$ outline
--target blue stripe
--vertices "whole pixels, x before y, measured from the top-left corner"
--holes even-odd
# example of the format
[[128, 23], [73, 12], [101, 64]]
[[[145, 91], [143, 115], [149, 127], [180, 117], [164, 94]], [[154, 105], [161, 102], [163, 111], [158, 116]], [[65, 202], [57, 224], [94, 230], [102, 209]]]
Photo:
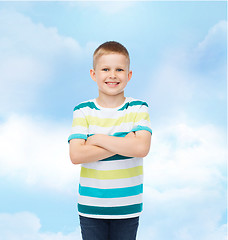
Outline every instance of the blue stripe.
[[88, 107], [92, 109], [101, 110], [99, 109], [98, 109], [94, 103], [95, 102], [84, 102], [86, 103], [82, 103], [78, 105], [74, 108], [74, 112], [76, 110], [82, 109], [80, 108]]
[[139, 125], [135, 127], [131, 130], [133, 132], [143, 130], [149, 131], [152, 135], [152, 131], [151, 128], [145, 126], [141, 126]]
[[119, 137], [124, 137], [130, 132], [117, 132], [112, 135], [112, 136]]
[[126, 109], [131, 106], [138, 105], [144, 105], [148, 107], [148, 104], [146, 102], [140, 101], [134, 101], [130, 102], [127, 102], [123, 107], [118, 110], [118, 111], [122, 111]]
[[[92, 109], [99, 110], [100, 110], [95, 104], [94, 102], [86, 102], [82, 103], [78, 105], [74, 108], [74, 112], [76, 110], [78, 110], [82, 108], [88, 107]], [[122, 111], [126, 109], [131, 106], [138, 105], [144, 105], [148, 107], [148, 104], [146, 102], [140, 101], [133, 101], [131, 102], [127, 102], [122, 108], [118, 109], [118, 111]]]
[[[108, 135], [111, 136], [120, 137], [124, 137], [130, 132], [117, 132], [112, 135]], [[88, 134], [88, 137], [95, 135], [96, 134]]]
[[141, 203], [139, 204], [129, 205], [125, 206], [111, 207], [104, 207], [90, 206], [86, 205], [78, 204], [78, 210], [80, 213], [96, 215], [125, 215], [138, 213], [142, 212], [143, 204]]
[[83, 134], [71, 134], [68, 139], [68, 143], [71, 141], [69, 140], [76, 139], [83, 139], [87, 140], [87, 135]]
[[139, 195], [139, 194], [143, 193], [143, 184], [141, 184], [136, 186], [130, 187], [121, 188], [107, 189], [103, 189], [88, 187], [86, 187], [79, 185], [79, 194], [82, 196], [92, 197], [99, 198], [117, 198], [133, 196]]

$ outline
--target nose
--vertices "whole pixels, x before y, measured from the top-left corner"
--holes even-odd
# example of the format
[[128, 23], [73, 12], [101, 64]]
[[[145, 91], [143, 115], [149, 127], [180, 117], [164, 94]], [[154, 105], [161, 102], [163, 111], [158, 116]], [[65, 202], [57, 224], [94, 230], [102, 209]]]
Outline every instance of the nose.
[[109, 78], [113, 79], [117, 78], [116, 77], [115, 71], [110, 71], [110, 75]]

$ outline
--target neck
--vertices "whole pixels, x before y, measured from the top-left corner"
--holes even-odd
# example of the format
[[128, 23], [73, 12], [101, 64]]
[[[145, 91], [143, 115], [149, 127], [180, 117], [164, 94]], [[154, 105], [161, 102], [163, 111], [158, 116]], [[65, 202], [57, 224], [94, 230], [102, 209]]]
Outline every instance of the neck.
[[124, 95], [118, 97], [116, 96], [106, 96], [104, 97], [99, 95], [97, 99], [96, 100], [99, 105], [106, 108], [115, 108], [123, 104], [126, 98], [125, 99]]

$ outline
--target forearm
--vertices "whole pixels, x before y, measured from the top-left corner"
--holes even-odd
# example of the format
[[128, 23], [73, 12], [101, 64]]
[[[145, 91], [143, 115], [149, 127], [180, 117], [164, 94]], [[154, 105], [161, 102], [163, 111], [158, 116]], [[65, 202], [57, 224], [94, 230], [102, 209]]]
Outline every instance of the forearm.
[[79, 146], [74, 146], [73, 143], [70, 147], [70, 157], [73, 164], [77, 164], [93, 162], [107, 158], [112, 156], [115, 155], [115, 154], [108, 150], [98, 146], [90, 145], [85, 143]]
[[117, 137], [100, 134], [96, 134], [98, 135], [94, 135], [94, 138], [92, 143], [97, 146], [101, 147], [107, 150], [116, 154], [132, 157], [143, 157], [148, 154], [147, 153], [143, 143], [141, 139], [136, 137], [133, 133], [130, 137]]

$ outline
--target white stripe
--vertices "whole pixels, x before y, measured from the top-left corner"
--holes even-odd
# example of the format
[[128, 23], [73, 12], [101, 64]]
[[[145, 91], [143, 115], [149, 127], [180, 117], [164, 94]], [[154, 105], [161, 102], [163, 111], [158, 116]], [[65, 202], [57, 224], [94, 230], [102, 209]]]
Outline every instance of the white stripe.
[[102, 127], [95, 125], [90, 125], [89, 128], [89, 133], [92, 134], [101, 134], [112, 135], [117, 132], [130, 132], [132, 130], [134, 122], [132, 121], [133, 122], [123, 123], [122, 123], [118, 126], [106, 127]]
[[117, 198], [98, 198], [82, 196], [79, 195], [78, 198], [78, 203], [84, 205], [92, 206], [105, 207], [125, 206], [128, 205], [138, 204], [142, 203], [142, 194], [138, 194], [140, 195], [127, 197]]
[[78, 109], [73, 112], [73, 116], [74, 120], [76, 118], [84, 118], [85, 116], [83, 112], [83, 111], [80, 110], [82, 109]]
[[143, 164], [143, 158], [131, 158], [129, 159], [118, 160], [106, 161], [99, 161], [90, 163], [86, 163], [82, 164], [82, 168], [83, 167], [91, 169], [102, 170], [102, 171], [111, 170], [115, 170], [133, 168], [133, 167], [142, 166]]
[[[134, 123], [134, 126], [137, 125], [147, 126], [150, 127], [150, 122], [144, 119], [143, 119], [139, 120], [139, 121]], [[140, 124], [139, 125], [139, 123], [140, 123]]]
[[72, 126], [71, 133], [72, 134], [76, 134], [74, 133], [79, 134], [86, 134], [87, 136], [88, 132], [88, 129], [86, 127], [78, 126], [74, 126], [73, 128]]
[[[106, 118], [119, 119], [117, 118], [122, 117], [126, 114], [131, 113], [136, 113], [138, 112], [141, 105], [133, 105], [135, 106], [130, 106], [130, 107], [122, 111], [118, 111], [118, 108], [116, 111], [101, 111], [94, 109], [89, 108], [91, 107], [86, 107], [82, 108], [79, 110], [75, 110], [74, 112], [82, 110], [81, 111], [83, 112], [85, 116], [93, 116], [97, 117], [102, 116], [102, 118]], [[102, 112], [102, 114], [100, 113]]]
[[121, 123], [121, 125], [120, 126], [110, 127], [102, 127], [94, 125], [90, 125], [89, 128], [89, 134], [99, 134], [114, 135], [116, 133], [121, 132], [125, 132], [129, 133], [133, 128], [134, 127], [138, 125], [145, 126], [151, 128], [151, 125], [149, 121], [145, 120], [141, 120], [135, 123], [133, 122], [125, 123]]
[[93, 179], [92, 182], [90, 178], [88, 178], [80, 177], [80, 184], [83, 186], [98, 188], [102, 189], [121, 188], [126, 187], [130, 187], [142, 184], [143, 182], [143, 175], [140, 175], [135, 177], [129, 178], [119, 179], [107, 180]]
[[86, 217], [92, 218], [107, 219], [124, 219], [136, 217], [140, 216], [142, 212], [137, 213], [133, 214], [123, 215], [94, 215], [86, 214], [78, 212], [79, 215]]
[[147, 112], [148, 112], [148, 107], [145, 105], [140, 105], [138, 108], [138, 113]]

